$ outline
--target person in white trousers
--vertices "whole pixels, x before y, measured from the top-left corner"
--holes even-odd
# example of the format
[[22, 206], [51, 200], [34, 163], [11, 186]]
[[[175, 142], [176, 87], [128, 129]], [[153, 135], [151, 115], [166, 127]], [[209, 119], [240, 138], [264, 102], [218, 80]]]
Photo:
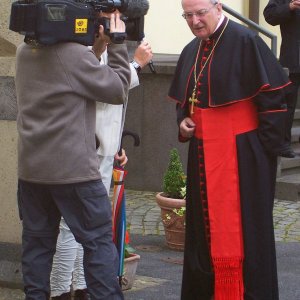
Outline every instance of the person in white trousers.
[[[50, 282], [51, 286], [51, 299], [66, 300], [71, 300], [71, 285], [74, 292], [74, 300], [89, 300], [84, 276], [83, 263], [83, 250], [81, 245], [77, 243], [72, 233], [62, 217], [60, 224], [60, 232], [58, 237], [55, 256], [54, 256]], [[100, 163], [99, 168], [103, 183], [109, 195], [114, 159], [117, 159], [123, 166], [128, 161], [124, 149], [120, 158], [117, 153], [120, 145], [120, 141], [122, 133], [127, 103], [123, 105], [110, 105], [101, 102], [97, 102], [96, 111], [96, 134], [100, 143], [98, 150], [98, 154]], [[135, 51], [133, 60], [130, 64], [131, 70], [131, 78], [130, 89], [139, 85], [138, 72], [150, 62], [153, 56], [150, 44], [146, 41], [142, 41]], [[107, 64], [107, 56], [106, 51], [101, 56], [100, 63]]]

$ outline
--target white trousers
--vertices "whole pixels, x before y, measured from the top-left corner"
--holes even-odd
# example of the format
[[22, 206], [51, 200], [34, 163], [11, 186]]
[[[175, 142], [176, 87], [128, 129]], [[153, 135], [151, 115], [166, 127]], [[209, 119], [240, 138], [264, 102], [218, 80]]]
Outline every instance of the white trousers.
[[[52, 270], [50, 279], [51, 293], [51, 297], [61, 296], [61, 294], [69, 292], [72, 284], [73, 290], [82, 289], [86, 288], [83, 266], [83, 249], [81, 244], [77, 243], [72, 233], [62, 217], [60, 224], [60, 231], [57, 242], [56, 251], [53, 260]], [[99, 156], [100, 162], [99, 172], [100, 172], [104, 186], [109, 194], [111, 182], [114, 157], [112, 156]]]

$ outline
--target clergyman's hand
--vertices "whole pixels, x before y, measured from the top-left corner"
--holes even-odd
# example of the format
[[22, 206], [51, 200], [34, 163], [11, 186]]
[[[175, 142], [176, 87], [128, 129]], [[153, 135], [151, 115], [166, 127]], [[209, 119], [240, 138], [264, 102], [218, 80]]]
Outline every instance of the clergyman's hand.
[[300, 9], [300, 0], [293, 0], [289, 3], [290, 9], [291, 10], [293, 10]]
[[187, 117], [181, 122], [179, 127], [180, 133], [184, 138], [190, 138], [194, 135], [195, 129], [195, 124], [192, 120], [191, 118]]

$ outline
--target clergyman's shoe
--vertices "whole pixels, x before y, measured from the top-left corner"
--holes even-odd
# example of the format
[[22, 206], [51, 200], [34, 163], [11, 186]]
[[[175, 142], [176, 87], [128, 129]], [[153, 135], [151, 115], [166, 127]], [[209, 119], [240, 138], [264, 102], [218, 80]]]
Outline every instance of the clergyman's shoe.
[[77, 289], [79, 290], [75, 290], [74, 295], [74, 300], [90, 300], [90, 299], [87, 289]]
[[68, 293], [65, 293], [59, 296], [51, 297], [51, 300], [71, 300], [71, 292], [66, 292]]
[[296, 157], [296, 153], [294, 152], [292, 148], [289, 147], [289, 148], [283, 150], [279, 152], [279, 156], [288, 158], [292, 158]]

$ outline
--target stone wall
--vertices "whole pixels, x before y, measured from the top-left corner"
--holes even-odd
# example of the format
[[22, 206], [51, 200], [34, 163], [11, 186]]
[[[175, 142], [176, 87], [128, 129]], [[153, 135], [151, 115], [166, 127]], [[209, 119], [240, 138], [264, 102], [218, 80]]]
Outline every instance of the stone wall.
[[[142, 143], [138, 148], [133, 147], [133, 141], [128, 137], [123, 140], [129, 158], [128, 169], [128, 176], [126, 182], [126, 188], [141, 190], [160, 191], [162, 184], [162, 177], [168, 162], [170, 149], [178, 146], [184, 162], [186, 155], [186, 145], [178, 145], [177, 138], [177, 128], [175, 114], [175, 104], [167, 100], [167, 93], [178, 56], [159, 55], [154, 58], [157, 74], [152, 74], [147, 67], [140, 76], [141, 85], [130, 92], [125, 128], [139, 134]], [[14, 81], [15, 69], [15, 56], [16, 48], [25, 37], [8, 30], [11, 0], [1, 0], [0, 21], [0, 139], [0, 197], [1, 201], [0, 220], [0, 241], [6, 243], [20, 243], [21, 228], [18, 216], [17, 201], [17, 141], [16, 118], [17, 111]]]
[[1, 0], [0, 9], [0, 149], [0, 197], [1, 201], [0, 220], [0, 241], [10, 243], [19, 243], [21, 235], [21, 227], [18, 215], [16, 191], [17, 179], [17, 155], [16, 147], [17, 143], [16, 118], [16, 101], [14, 83], [15, 57], [16, 47], [23, 39], [19, 34], [12, 32], [8, 29], [9, 25], [10, 8], [12, 0]]
[[157, 70], [157, 74], [145, 73], [140, 74], [140, 86], [130, 91], [129, 100], [126, 117], [125, 129], [137, 133], [140, 137], [141, 143], [139, 147], [133, 147], [133, 140], [129, 137], [124, 137], [124, 146], [128, 155], [129, 161], [126, 167], [128, 174], [125, 183], [126, 187], [131, 189], [155, 191], [161, 191], [162, 187], [162, 178], [168, 164], [170, 150], [175, 147], [179, 150], [184, 167], [186, 166], [187, 152], [187, 144], [181, 144], [177, 141], [178, 131], [176, 120], [175, 102], [167, 98], [167, 94], [174, 71], [176, 57], [173, 62], [169, 61], [158, 61], [156, 65]]

